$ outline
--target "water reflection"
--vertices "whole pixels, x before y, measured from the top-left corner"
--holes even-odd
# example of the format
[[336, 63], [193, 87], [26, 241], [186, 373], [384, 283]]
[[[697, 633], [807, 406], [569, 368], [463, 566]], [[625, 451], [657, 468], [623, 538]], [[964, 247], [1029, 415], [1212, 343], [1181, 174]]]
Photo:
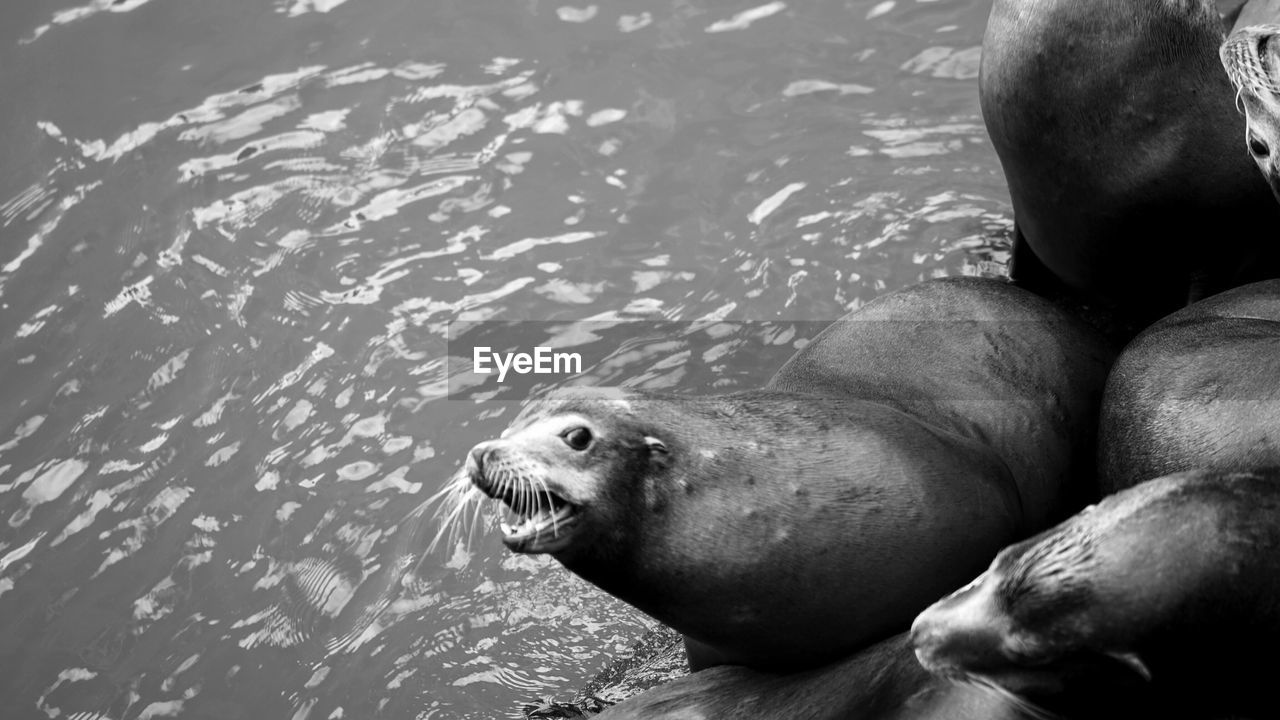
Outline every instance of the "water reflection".
[[[537, 695], [564, 692], [629, 644], [646, 620], [544, 559], [509, 555], [484, 528], [423, 554], [436, 529], [423, 502], [447, 483], [470, 444], [498, 433], [519, 407], [482, 384], [469, 388], [484, 403], [448, 399], [459, 373], [448, 347], [450, 323], [523, 320], [544, 340], [599, 349], [588, 380], [699, 393], [759, 385], [815, 326], [881, 292], [935, 274], [981, 271], [1004, 260], [1008, 202], [978, 115], [973, 76], [985, 8], [979, 3], [828, 1], [799, 4], [671, 0], [586, 4], [304, 0], [194, 4], [136, 1], [41, 9], [0, 56], [12, 105], [4, 137], [28, 139], [0, 153], [0, 373], [0, 693], [24, 713], [73, 718], [244, 717], [501, 717]], [[636, 321], [705, 321], [689, 333], [635, 332]], [[62, 86], [38, 82], [49, 58], [75, 69]], [[759, 320], [754, 334], [716, 334], [719, 321]]]

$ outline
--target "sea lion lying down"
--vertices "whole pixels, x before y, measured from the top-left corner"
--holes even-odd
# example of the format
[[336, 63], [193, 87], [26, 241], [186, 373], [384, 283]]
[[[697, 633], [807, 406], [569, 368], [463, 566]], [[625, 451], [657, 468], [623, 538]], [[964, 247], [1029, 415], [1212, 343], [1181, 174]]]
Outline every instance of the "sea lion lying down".
[[479, 443], [468, 456], [467, 471], [446, 493], [452, 513], [487, 495], [506, 503], [518, 516], [503, 541], [516, 552], [548, 552], [569, 569], [683, 633], [694, 669], [724, 664], [787, 672], [816, 668], [905, 630], [918, 610], [979, 572], [1001, 547], [1067, 516], [1093, 494], [1094, 421], [1111, 351], [1098, 335], [1051, 303], [1001, 281], [949, 277], [923, 283], [878, 298], [837, 321], [793, 357], [763, 388], [724, 395], [675, 397], [636, 390], [564, 389], [529, 404], [499, 439]]

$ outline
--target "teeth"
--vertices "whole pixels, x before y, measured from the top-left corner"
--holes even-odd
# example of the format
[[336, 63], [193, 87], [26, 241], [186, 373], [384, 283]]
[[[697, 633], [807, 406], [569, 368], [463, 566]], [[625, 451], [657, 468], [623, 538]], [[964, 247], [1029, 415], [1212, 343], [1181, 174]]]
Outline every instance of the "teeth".
[[558, 525], [567, 520], [573, 512], [572, 506], [565, 505], [553, 513], [546, 509], [539, 509], [534, 516], [520, 516], [515, 527], [504, 522], [499, 524], [505, 535], [512, 536], [522, 536], [537, 535], [550, 531], [554, 532]]

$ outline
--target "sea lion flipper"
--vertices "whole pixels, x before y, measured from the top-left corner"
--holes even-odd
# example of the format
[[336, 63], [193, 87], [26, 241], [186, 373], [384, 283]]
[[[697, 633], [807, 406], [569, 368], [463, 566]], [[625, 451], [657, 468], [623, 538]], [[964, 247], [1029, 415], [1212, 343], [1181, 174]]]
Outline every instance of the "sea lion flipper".
[[1132, 669], [1146, 680], [1150, 681], [1152, 677], [1150, 670], [1138, 655], [1137, 653], [1125, 653], [1113, 652], [1106, 655], [1120, 662], [1126, 666]]

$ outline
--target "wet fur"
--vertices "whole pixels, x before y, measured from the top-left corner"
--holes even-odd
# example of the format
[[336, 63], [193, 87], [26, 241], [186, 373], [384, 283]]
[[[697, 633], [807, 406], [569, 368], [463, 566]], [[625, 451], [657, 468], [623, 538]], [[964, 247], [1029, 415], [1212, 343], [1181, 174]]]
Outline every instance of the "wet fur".
[[[1015, 537], [1019, 519], [1012, 481], [1002, 467], [962, 440], [920, 426], [902, 413], [870, 403], [765, 391], [692, 399], [635, 392], [627, 396], [633, 413], [613, 414], [607, 406], [590, 407], [590, 397], [571, 393], [552, 395], [567, 402], [540, 410], [549, 416], [568, 412], [591, 418], [604, 440], [592, 475], [609, 481], [595, 484], [589, 496], [572, 492], [565, 496], [584, 501], [592, 532], [555, 556], [569, 569], [688, 635], [703, 651], [693, 662], [713, 665], [721, 657], [765, 667], [836, 656], [907, 619], [897, 607], [884, 607], [887, 598], [922, 607], [933, 579], [916, 580], [917, 566], [940, 565], [947, 557], [962, 565], [971, 563], [941, 545], [941, 536], [922, 545], [914, 538], [901, 538], [900, 522], [942, 523], [917, 506], [920, 487], [949, 494], [947, 539], [967, 538], [966, 552], [993, 553], [1004, 539]], [[639, 443], [648, 434], [660, 438], [669, 449], [663, 467], [651, 465]], [[834, 638], [850, 637], [849, 645], [799, 641], [820, 625]], [[893, 560], [855, 549], [880, 546], [894, 549]], [[807, 612], [794, 613], [794, 598], [809, 598]], [[948, 463], [920, 461], [934, 453]], [[946, 489], [963, 488], [971, 501]], [[826, 570], [833, 563], [843, 568], [839, 575]], [[901, 473], [915, 478], [915, 484], [904, 484]]]
[[[977, 584], [935, 604], [918, 618], [913, 633], [929, 664], [956, 672], [975, 672], [1034, 698], [1038, 686], [1051, 678], [1056, 692], [1069, 687], [1072, 699], [1100, 694], [1103, 686], [1119, 703], [1130, 697], [1149, 704], [1142, 716], [1208, 718], [1238, 713], [1261, 718], [1273, 710], [1268, 680], [1280, 671], [1280, 659], [1253, 651], [1280, 639], [1280, 606], [1274, 601], [1280, 591], [1280, 469], [1238, 474], [1191, 472], [1158, 478], [1112, 496], [1047, 533], [1004, 550]], [[1036, 651], [1026, 658], [1009, 651], [1010, 647], [1032, 647]], [[1129, 669], [1140, 666], [1150, 680], [1141, 680]], [[1056, 600], [1061, 588], [1070, 588], [1069, 597]], [[1046, 705], [1061, 711], [1049, 692]]]
[[[793, 357], [764, 389], [728, 395], [700, 397], [660, 396], [637, 391], [563, 390], [531, 405], [491, 447], [543, 463], [549, 490], [583, 506], [568, 546], [554, 554], [569, 569], [685, 634], [694, 668], [730, 663], [766, 670], [812, 668], [904, 629], [912, 614], [977, 571], [1003, 545], [1064, 517], [1090, 495], [1097, 398], [1112, 355], [1099, 338], [1045, 301], [999, 281], [956, 278], [928, 282], [879, 298], [836, 323]], [[566, 417], [589, 424], [598, 439], [594, 448], [574, 456], [551, 432]], [[665, 448], [658, 456], [645, 449], [650, 436]]]
[[1120, 356], [1107, 382], [1100, 422], [1100, 466], [1104, 491], [1115, 491], [1164, 474], [1198, 468], [1237, 472], [1257, 467], [1280, 466], [1280, 288], [1280, 281], [1265, 281], [1220, 294], [1165, 318], [1134, 340]]

